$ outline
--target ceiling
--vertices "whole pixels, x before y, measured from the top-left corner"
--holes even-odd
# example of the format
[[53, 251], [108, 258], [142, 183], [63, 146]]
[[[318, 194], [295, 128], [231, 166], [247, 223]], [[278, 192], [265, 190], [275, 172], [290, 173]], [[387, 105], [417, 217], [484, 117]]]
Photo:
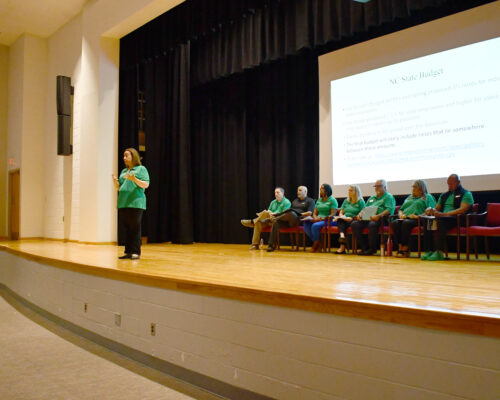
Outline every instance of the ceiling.
[[20, 36], [24, 33], [28, 33], [43, 37], [48, 37], [58, 30], [63, 25], [81, 12], [87, 0], [0, 0], [0, 44], [9, 46]]

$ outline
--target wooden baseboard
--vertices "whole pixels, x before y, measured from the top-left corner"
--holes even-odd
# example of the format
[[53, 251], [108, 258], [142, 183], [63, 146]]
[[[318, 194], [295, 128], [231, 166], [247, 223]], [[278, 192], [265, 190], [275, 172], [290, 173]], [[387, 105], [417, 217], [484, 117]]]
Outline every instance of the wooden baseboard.
[[109, 242], [98, 242], [82, 241], [66, 239], [55, 238], [37, 237], [22, 237], [17, 240], [40, 240], [51, 241], [67, 243], [85, 244], [94, 245], [117, 245], [117, 241]]
[[65, 242], [81, 244], [98, 245], [117, 245], [117, 243], [116, 241], [112, 242], [95, 242], [83, 241], [69, 240], [65, 240]]

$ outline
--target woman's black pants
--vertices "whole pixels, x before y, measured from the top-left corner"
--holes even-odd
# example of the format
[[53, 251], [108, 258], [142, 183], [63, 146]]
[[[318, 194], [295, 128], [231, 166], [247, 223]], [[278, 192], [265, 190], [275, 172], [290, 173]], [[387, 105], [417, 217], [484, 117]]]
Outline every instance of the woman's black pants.
[[410, 241], [411, 233], [412, 229], [418, 225], [418, 221], [415, 219], [397, 219], [391, 222], [391, 228], [393, 233], [393, 237], [394, 249], [398, 249], [397, 248], [400, 243], [403, 246], [408, 246]]
[[119, 218], [123, 225], [125, 233], [125, 254], [141, 254], [141, 222], [144, 209], [132, 208], [118, 208], [118, 214]]

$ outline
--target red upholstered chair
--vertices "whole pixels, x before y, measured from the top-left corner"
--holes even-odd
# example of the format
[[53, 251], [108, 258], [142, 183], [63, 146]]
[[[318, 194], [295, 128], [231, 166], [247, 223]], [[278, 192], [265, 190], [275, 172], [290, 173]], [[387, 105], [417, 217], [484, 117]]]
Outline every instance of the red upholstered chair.
[[[457, 236], [457, 243], [456, 247], [457, 255], [457, 259], [460, 259], [460, 238], [466, 236], [466, 226], [463, 226], [462, 219], [463, 215], [456, 215], [456, 226], [447, 231], [447, 236]], [[474, 214], [477, 214], [479, 207], [478, 203], [474, 203], [471, 208], [471, 212]], [[448, 256], [448, 251], [446, 241], [445, 243], [445, 252], [447, 258]], [[467, 213], [465, 216], [467, 217]]]
[[[326, 253], [326, 251], [331, 252], [332, 242], [331, 235], [338, 235], [339, 231], [338, 226], [331, 226], [330, 224], [334, 217], [329, 217], [328, 221], [326, 226], [322, 228], [321, 232], [323, 235], [323, 249]], [[351, 245], [346, 245], [346, 252], [350, 249], [354, 252], [354, 237], [352, 234], [352, 230], [349, 226], [346, 231], [346, 236], [351, 235]]]
[[261, 232], [262, 233], [270, 233], [271, 231], [271, 225], [265, 225], [267, 226], [263, 226]]
[[[278, 238], [277, 249], [280, 249], [280, 233], [290, 233], [290, 242], [292, 245], [292, 249], [295, 248], [298, 252], [299, 248], [299, 236], [301, 233], [304, 235], [303, 240], [304, 251], [305, 249], [305, 233], [302, 226], [296, 226], [298, 227], [287, 228], [283, 228], [279, 230]], [[263, 227], [261, 233], [270, 233], [272, 227], [269, 225]]]
[[282, 233], [290, 233], [290, 242], [292, 247], [295, 251], [299, 251], [299, 235], [302, 235], [302, 242], [304, 252], [306, 249], [306, 245], [305, 232], [302, 225], [298, 225], [294, 227], [286, 227], [279, 230], [278, 236], [277, 249], [280, 250], [280, 237]]
[[[277, 249], [280, 250], [280, 237], [282, 233], [290, 233], [290, 241], [292, 248], [298, 251], [300, 246], [299, 245], [299, 236], [302, 235], [302, 242], [304, 250], [306, 249], [305, 244], [305, 232], [302, 226], [299, 225], [295, 227], [281, 228], [278, 234]], [[263, 227], [261, 233], [270, 233], [273, 226], [269, 225]]]
[[383, 223], [379, 231], [381, 234], [381, 240], [383, 244], [384, 242], [384, 247], [387, 255], [391, 255], [389, 253], [389, 249], [387, 249], [386, 244], [384, 240], [384, 236], [387, 235], [387, 243], [391, 243], [391, 254], [392, 252], [392, 245], [393, 247], [392, 237], [393, 233], [390, 224], [393, 219], [398, 218], [398, 214], [401, 207], [402, 206], [397, 206], [396, 205], [394, 214], [389, 216], [385, 218], [386, 223]]
[[422, 246], [422, 237], [424, 229], [424, 224], [428, 223], [427, 222], [426, 220], [422, 220], [419, 215], [417, 222], [417, 226], [412, 229], [410, 234], [413, 236], [417, 236], [417, 246], [418, 258], [422, 257], [421, 256]]
[[334, 235], [339, 233], [338, 227], [336, 226], [331, 226], [334, 217], [328, 217], [326, 225], [321, 229], [320, 233], [322, 237], [323, 246], [321, 250], [326, 252], [326, 251], [330, 252], [331, 250], [331, 237], [332, 233]]
[[337, 226], [331, 226], [334, 217], [339, 214], [340, 209], [337, 209], [335, 215], [332, 217], [327, 217], [325, 226], [322, 228], [320, 232], [322, 239], [322, 252], [330, 252], [331, 250], [331, 235], [333, 234], [337, 234], [339, 233], [338, 228]]
[[419, 259], [421, 255], [422, 239], [423, 229], [422, 220], [419, 215], [417, 222], [418, 222], [416, 227], [414, 227], [411, 231], [411, 235], [413, 236], [417, 236], [417, 245], [418, 257]]
[[[389, 241], [391, 241], [391, 235], [392, 233], [390, 229], [390, 223], [391, 217], [397, 216], [400, 206], [396, 206], [395, 210], [395, 214], [387, 216], [382, 218], [382, 221], [379, 228], [379, 233], [381, 242], [384, 248], [384, 252], [387, 253], [385, 236], [387, 235]], [[353, 252], [357, 252], [357, 244], [353, 234]], [[369, 228], [364, 228], [362, 231], [363, 234], [369, 234]]]
[[[474, 245], [476, 260], [478, 257], [477, 236], [483, 236], [485, 241], [485, 250], [489, 261], [490, 255], [488, 243], [488, 237], [500, 236], [500, 203], [488, 203], [486, 212], [479, 214], [468, 214], [466, 217], [466, 259], [469, 260], [470, 249], [469, 245], [471, 236], [474, 237]], [[485, 220], [483, 225], [478, 225], [477, 222], [481, 219]]]
[[[418, 256], [420, 259], [421, 253], [421, 246], [423, 230], [422, 221], [420, 217], [418, 217], [417, 222], [417, 226], [412, 229], [410, 233], [411, 236], [417, 236], [417, 246]], [[396, 206], [395, 216], [397, 217], [398, 215], [399, 210], [401, 206]], [[393, 231], [389, 229], [389, 235], [388, 240], [392, 242], [391, 236]]]
[[[413, 228], [410, 232], [411, 236], [417, 236], [417, 246], [418, 258], [420, 258], [421, 254], [422, 241], [423, 227], [423, 223], [422, 219], [418, 216], [417, 222], [417, 226]], [[396, 215], [400, 208], [400, 206], [396, 206]], [[389, 240], [391, 240], [392, 231], [390, 231], [389, 234]]]
[[[269, 225], [264, 225], [262, 228], [261, 233], [270, 233], [271, 231], [271, 226]], [[261, 235], [261, 240], [263, 240], [262, 236]]]

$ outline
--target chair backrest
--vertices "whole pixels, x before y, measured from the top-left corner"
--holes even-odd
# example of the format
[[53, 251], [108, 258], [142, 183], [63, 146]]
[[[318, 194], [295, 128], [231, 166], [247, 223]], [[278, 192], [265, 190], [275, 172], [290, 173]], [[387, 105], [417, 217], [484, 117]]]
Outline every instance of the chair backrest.
[[486, 226], [500, 226], [500, 203], [488, 203], [487, 206], [487, 215], [485, 223]]

